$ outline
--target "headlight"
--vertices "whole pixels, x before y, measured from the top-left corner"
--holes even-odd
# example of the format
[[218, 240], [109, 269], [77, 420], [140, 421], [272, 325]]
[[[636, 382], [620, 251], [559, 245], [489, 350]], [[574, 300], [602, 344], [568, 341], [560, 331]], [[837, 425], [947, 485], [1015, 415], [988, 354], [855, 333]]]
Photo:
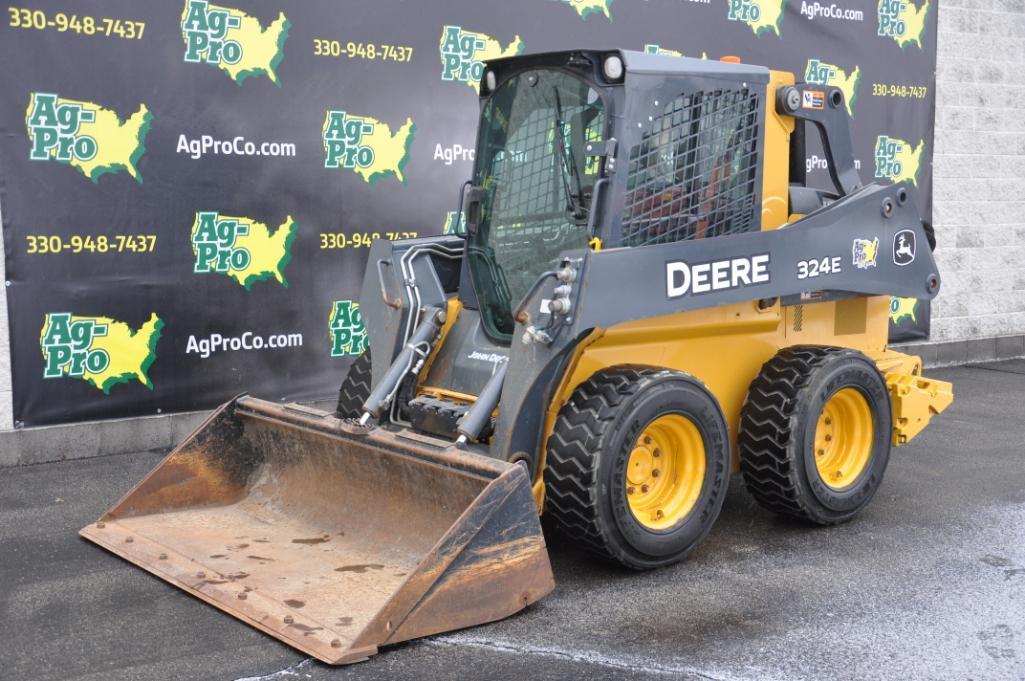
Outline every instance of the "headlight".
[[624, 67], [622, 59], [619, 55], [611, 54], [604, 59], [602, 67], [603, 73], [606, 79], [610, 81], [617, 81], [621, 79], [624, 71]]

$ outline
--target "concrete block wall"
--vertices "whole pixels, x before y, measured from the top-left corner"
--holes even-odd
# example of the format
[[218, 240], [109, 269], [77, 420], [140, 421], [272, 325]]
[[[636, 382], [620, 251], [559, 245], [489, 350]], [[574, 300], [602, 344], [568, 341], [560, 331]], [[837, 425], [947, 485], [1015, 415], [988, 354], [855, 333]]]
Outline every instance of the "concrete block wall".
[[[2, 236], [0, 234], [0, 431], [13, 429], [13, 398], [11, 372], [10, 337], [8, 325], [7, 295], [4, 247]], [[0, 224], [2, 224], [2, 206], [0, 206]]]
[[933, 305], [931, 341], [952, 341], [1022, 335], [1025, 331], [1025, 87], [1020, 78], [1025, 69], [1025, 0], [940, 0], [938, 15], [937, 105], [934, 156], [934, 220], [938, 244], [936, 254], [944, 284]]

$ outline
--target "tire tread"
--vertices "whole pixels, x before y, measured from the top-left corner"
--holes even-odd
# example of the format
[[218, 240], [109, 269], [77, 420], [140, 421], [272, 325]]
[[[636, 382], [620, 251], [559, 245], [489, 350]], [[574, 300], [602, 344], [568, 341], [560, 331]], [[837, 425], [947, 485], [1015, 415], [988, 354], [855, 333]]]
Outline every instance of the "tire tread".
[[741, 415], [738, 438], [740, 468], [746, 489], [763, 508], [787, 516], [821, 524], [834, 524], [814, 512], [808, 505], [797, 480], [798, 470], [793, 464], [788, 448], [796, 425], [796, 414], [805, 397], [804, 392], [816, 371], [829, 362], [845, 355], [861, 356], [857, 351], [844, 348], [824, 346], [793, 346], [782, 350], [766, 363], [750, 387]]
[[336, 414], [339, 418], [359, 418], [362, 414], [362, 407], [371, 393], [371, 354], [368, 348], [358, 357], [352, 363], [346, 376], [343, 380], [339, 390]]
[[622, 365], [599, 371], [577, 387], [561, 409], [548, 442], [545, 473], [546, 494], [545, 511], [557, 529], [577, 542], [582, 548], [604, 559], [639, 569], [639, 565], [632, 565], [628, 557], [609, 542], [602, 528], [598, 507], [604, 497], [597, 480], [600, 453], [604, 447], [622, 403], [647, 388], [652, 381], [669, 373], [690, 379], [687, 374], [670, 370], [644, 366]]

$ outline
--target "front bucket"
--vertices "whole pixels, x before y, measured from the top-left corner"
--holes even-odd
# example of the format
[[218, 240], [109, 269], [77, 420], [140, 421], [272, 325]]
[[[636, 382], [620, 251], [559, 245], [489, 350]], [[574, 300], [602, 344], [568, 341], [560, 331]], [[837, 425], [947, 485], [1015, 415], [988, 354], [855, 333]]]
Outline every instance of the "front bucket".
[[277, 638], [327, 663], [352, 663], [376, 653], [378, 646], [500, 619], [514, 613], [553, 590], [554, 582], [528, 479], [523, 468], [450, 447], [447, 443], [410, 432], [368, 431], [316, 410], [242, 397], [221, 407], [111, 510], [79, 533], [84, 537]]

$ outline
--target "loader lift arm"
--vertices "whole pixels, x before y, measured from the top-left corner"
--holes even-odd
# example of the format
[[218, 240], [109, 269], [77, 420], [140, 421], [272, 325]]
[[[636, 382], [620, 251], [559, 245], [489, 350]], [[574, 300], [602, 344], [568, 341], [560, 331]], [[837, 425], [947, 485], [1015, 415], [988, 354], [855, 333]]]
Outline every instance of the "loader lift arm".
[[[779, 89], [776, 104], [778, 112], [795, 118], [795, 125], [791, 142], [790, 173], [791, 183], [806, 185], [805, 151], [806, 147], [806, 121], [814, 124], [819, 133], [826, 156], [830, 177], [840, 197], [851, 194], [863, 186], [855, 165], [848, 117], [844, 109], [844, 96], [842, 90], [837, 87], [799, 84]], [[805, 106], [806, 101], [821, 102], [821, 105]]]

